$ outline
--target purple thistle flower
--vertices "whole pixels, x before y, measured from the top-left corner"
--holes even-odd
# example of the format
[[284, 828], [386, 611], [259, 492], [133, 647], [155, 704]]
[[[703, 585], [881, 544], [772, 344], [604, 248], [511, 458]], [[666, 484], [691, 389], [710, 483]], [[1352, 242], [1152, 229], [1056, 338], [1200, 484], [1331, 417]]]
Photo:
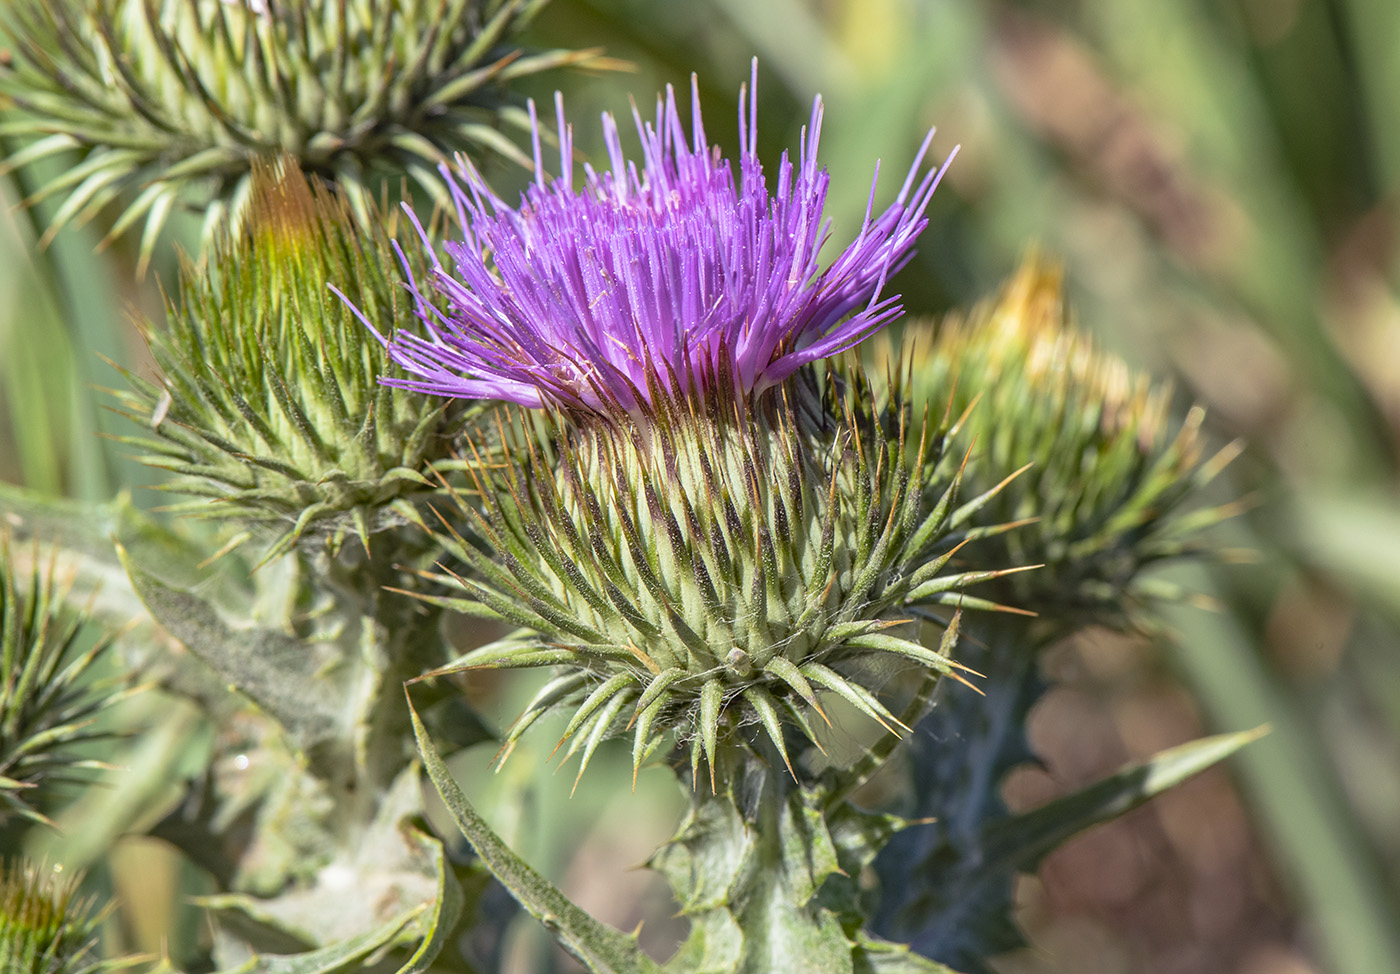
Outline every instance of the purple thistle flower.
[[[581, 188], [572, 177], [572, 134], [556, 94], [562, 173], [550, 182], [544, 177], [537, 120], [534, 135], [535, 179], [514, 209], [492, 193], [470, 162], [459, 158], [465, 188], [443, 167], [466, 239], [445, 245], [456, 272], [434, 258], [428, 282], [410, 281], [428, 337], [400, 331], [388, 339], [370, 326], [393, 360], [418, 378], [383, 378], [392, 385], [445, 396], [498, 399], [533, 407], [554, 404], [587, 411], [643, 408], [658, 391], [675, 396], [704, 391], [727, 379], [735, 390], [752, 395], [781, 382], [800, 367], [857, 345], [902, 312], [897, 295], [881, 295], [887, 276], [909, 260], [930, 198], [948, 164], [917, 178], [934, 131], [929, 132], [894, 204], [873, 217], [874, 183], [863, 224], [854, 241], [823, 271], [817, 259], [831, 222], [821, 217], [830, 176], [816, 165], [823, 104], [816, 98], [795, 167], [784, 152], [774, 195], [769, 193], [756, 152], [757, 96], [753, 87], [741, 88], [739, 179], [703, 133], [696, 82], [692, 77], [692, 137], [687, 140], [670, 86], [651, 125], [632, 109], [644, 153], [641, 169], [624, 157], [617, 123], [609, 113], [601, 118], [611, 168], [600, 172], [585, 164]], [[424, 285], [446, 298], [445, 313], [425, 299]], [[427, 253], [433, 249], [415, 217]]]

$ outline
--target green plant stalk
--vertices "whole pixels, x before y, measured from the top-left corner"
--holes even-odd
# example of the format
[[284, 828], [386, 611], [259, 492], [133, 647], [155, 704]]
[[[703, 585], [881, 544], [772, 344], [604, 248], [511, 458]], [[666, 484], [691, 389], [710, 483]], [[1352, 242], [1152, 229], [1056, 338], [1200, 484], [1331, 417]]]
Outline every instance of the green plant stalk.
[[1021, 946], [1024, 941], [1012, 920], [1014, 875], [1009, 873], [977, 886], [978, 896], [967, 896], [962, 885], [947, 881], [950, 874], [974, 868], [981, 858], [982, 831], [988, 823], [1007, 817], [999, 789], [1009, 769], [1035, 759], [1026, 736], [1026, 718], [1048, 688], [1039, 675], [1039, 653], [1054, 637], [1036, 636], [1025, 620], [982, 616], [963, 624], [970, 630], [962, 642], [962, 661], [988, 678], [977, 681], [980, 692], [944, 692], [911, 736], [907, 795], [909, 799], [900, 812], [924, 823], [895, 835], [873, 864], [880, 881], [880, 899], [872, 927], [886, 937], [910, 943], [916, 950], [970, 971], [983, 971], [982, 959]]
[[[445, 656], [435, 610], [403, 594], [412, 581], [398, 568], [432, 556], [427, 534], [413, 527], [376, 532], [372, 559], [352, 544], [334, 555], [324, 548], [301, 550], [266, 571], [277, 575], [286, 589], [263, 627], [226, 624], [223, 619], [248, 618], [252, 603], [207, 598], [221, 588], [208, 576], [193, 587], [159, 577], [160, 566], [126, 552], [124, 562], [134, 588], [157, 621], [187, 646], [189, 656], [209, 667], [242, 703], [226, 715], [205, 772], [195, 776], [174, 811], [151, 829], [208, 870], [220, 892], [202, 901], [215, 915], [219, 964], [236, 967], [251, 956], [284, 951], [289, 940], [327, 951], [356, 934], [359, 918], [369, 927], [384, 918], [376, 902], [399, 903], [400, 926], [384, 931], [384, 949], [416, 946], [421, 967], [472, 917], [481, 876], [436, 862], [440, 849], [413, 826], [424, 810], [416, 776], [405, 772], [412, 763], [412, 733], [398, 687]], [[343, 901], [346, 874], [365, 892], [363, 918]], [[459, 744], [463, 728], [480, 729], [465, 706], [449, 715]], [[311, 965], [319, 954], [288, 955]], [[215, 565], [242, 564], [232, 555]]]
[[418, 530], [411, 528], [377, 534], [372, 556], [362, 559], [358, 550], [344, 550], [338, 558], [322, 551], [310, 556], [321, 584], [335, 595], [346, 657], [353, 655], [359, 672], [353, 682], [350, 724], [353, 730], [353, 793], [345, 798], [353, 803], [369, 801], [387, 789], [412, 755], [412, 730], [407, 709], [398, 691], [403, 685], [447, 660], [450, 654], [440, 634], [441, 609], [405, 593], [408, 583], [398, 565], [423, 554], [424, 546], [417, 542]]
[[518, 857], [476, 812], [449, 773], [410, 699], [408, 705], [412, 728], [426, 771], [457, 826], [487, 866], [524, 908], [548, 927], [563, 946], [598, 974], [652, 974], [660, 969], [637, 948], [636, 940], [600, 923], [570, 901], [556, 888]]

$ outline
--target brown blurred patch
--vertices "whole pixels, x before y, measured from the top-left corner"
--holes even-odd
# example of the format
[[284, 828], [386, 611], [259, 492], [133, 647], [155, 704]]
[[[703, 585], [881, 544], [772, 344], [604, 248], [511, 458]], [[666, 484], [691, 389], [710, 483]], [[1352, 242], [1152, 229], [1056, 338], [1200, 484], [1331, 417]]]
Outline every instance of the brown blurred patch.
[[1102, 189], [1145, 221], [1178, 257], [1197, 268], [1210, 268], [1229, 260], [1239, 247], [1247, 225], [1243, 214], [1228, 196], [1189, 173], [1167, 134], [1115, 86], [1096, 63], [1091, 52], [1070, 35], [1047, 21], [1003, 7], [998, 14], [990, 50], [993, 75], [1000, 91], [1030, 130], [1065, 156], [1071, 170]]
[[1365, 213], [1348, 228], [1327, 258], [1321, 314], [1344, 357], [1386, 418], [1392, 443], [1400, 450], [1400, 296], [1396, 290], [1394, 270], [1400, 245], [1400, 230], [1397, 226], [1399, 200], [1390, 198]]
[[[1125, 817], [1083, 833], [1048, 858], [1036, 878], [1025, 877], [1018, 890], [1018, 917], [1034, 947], [997, 961], [997, 970], [1010, 974], [1298, 974], [1313, 970], [1298, 949], [1299, 932], [1226, 770], [1217, 768], [1186, 782]], [[1004, 792], [1012, 809], [1026, 809], [1090, 784], [1122, 766], [1206, 733], [1189, 695], [1166, 672], [1158, 655], [1141, 641], [1099, 631], [1087, 634], [1050, 654], [1046, 667], [1057, 685], [1034, 712], [1029, 726], [1033, 744], [1045, 760], [1045, 769], [1021, 768], [1010, 777]]]

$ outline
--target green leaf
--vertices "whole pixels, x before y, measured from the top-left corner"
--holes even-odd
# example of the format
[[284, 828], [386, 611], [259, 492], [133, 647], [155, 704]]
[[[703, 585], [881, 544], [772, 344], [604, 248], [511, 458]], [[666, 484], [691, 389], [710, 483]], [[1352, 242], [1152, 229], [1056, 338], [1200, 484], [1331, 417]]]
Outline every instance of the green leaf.
[[1205, 738], [1160, 753], [1146, 763], [1130, 765], [1100, 782], [1029, 812], [993, 819], [970, 837], [941, 823], [930, 827], [942, 829], [942, 841], [923, 857], [929, 872], [922, 884], [924, 892], [913, 904], [919, 918], [913, 946], [923, 954], [948, 958], [975, 971], [990, 970], [975, 960], [1023, 943], [1008, 911], [1015, 873], [1034, 871], [1047, 854], [1079, 831], [1124, 814], [1175, 784], [1215, 764], [1266, 732], [1262, 729]]
[[896, 816], [865, 810], [846, 802], [840, 802], [826, 814], [825, 823], [836, 857], [838, 868], [819, 890], [820, 903], [837, 913], [848, 927], [862, 926], [867, 919], [859, 880], [865, 868], [869, 866], [893, 835], [909, 825], [906, 821]]
[[427, 734], [410, 698], [409, 705], [413, 728], [426, 771], [456, 824], [490, 870], [525, 908], [548, 928], [561, 944], [596, 974], [618, 974], [659, 972], [660, 968], [642, 953], [634, 938], [602, 924], [565, 897], [563, 893], [516, 855], [475, 811], [453, 779]]
[[801, 790], [789, 792], [789, 799], [784, 809], [781, 832], [784, 868], [788, 875], [788, 884], [796, 906], [806, 906], [829, 877], [842, 872], [836, 845], [821, 810], [803, 801]]
[[749, 769], [748, 781], [760, 791], [751, 796], [755, 819], [747, 818], [739, 809], [750, 805], [727, 791], [717, 795], [700, 791], [675, 837], [653, 855], [648, 865], [666, 876], [691, 924], [691, 935], [665, 969], [678, 974], [766, 974], [773, 971], [819, 974], [853, 971], [853, 947], [843, 926], [844, 916], [825, 903], [832, 880], [848, 881], [839, 864], [841, 852], [814, 796], [792, 785], [772, 754], [773, 765]]
[[[440, 842], [411, 825], [423, 813], [420, 777], [415, 767], [403, 769], [380, 801], [373, 820], [356, 832], [354, 842], [334, 850], [334, 855], [314, 864], [316, 869], [305, 881], [291, 884], [274, 896], [259, 897], [237, 892], [203, 897], [197, 902], [214, 912], [227, 933], [239, 937], [249, 951], [256, 951], [258, 944], [290, 941], [310, 945], [332, 945], [348, 942], [365, 930], [392, 930], [392, 934], [378, 944], [383, 948], [410, 947], [414, 950], [399, 974], [422, 974], [451, 937], [464, 905], [464, 892]], [[297, 829], [318, 827], [304, 819]], [[303, 848], [319, 846], [303, 839]], [[302, 852], [304, 859], [313, 859], [314, 853]], [[263, 844], [274, 845], [268, 835]]]
[[904, 945], [883, 941], [861, 932], [857, 934], [857, 943], [854, 955], [854, 974], [958, 974], [953, 969], [914, 952]]
[[289, 955], [263, 954], [226, 974], [330, 974], [359, 968], [363, 959], [371, 953], [393, 942], [405, 927], [415, 919], [414, 913], [398, 916], [379, 927], [366, 933], [317, 950]]
[[415, 838], [425, 847], [431, 847], [438, 882], [436, 899], [432, 910], [421, 915], [418, 922], [423, 941], [406, 964], [399, 970], [398, 974], [421, 974], [429, 968], [453, 933], [465, 899], [463, 891], [449, 868], [441, 843], [415, 831]]
[[1212, 766], [1268, 732], [1267, 726], [1252, 730], [1207, 737], [1160, 752], [1146, 763], [1130, 765], [1113, 775], [1074, 794], [1057, 799], [1037, 809], [988, 824], [983, 833], [982, 848], [989, 865], [998, 864], [1029, 872], [1038, 867], [1043, 858], [1071, 836], [1093, 825], [1113, 819], [1141, 805], [1154, 796]]
[[691, 918], [689, 935], [675, 955], [666, 963], [664, 970], [669, 974], [729, 974], [734, 971], [742, 955], [744, 936], [735, 920], [728, 912], [721, 909], [712, 909]]
[[122, 625], [146, 613], [128, 580], [116, 552], [117, 541], [125, 545], [144, 562], [173, 563], [191, 568], [207, 554], [134, 507], [126, 495], [99, 504], [61, 499], [7, 484], [0, 484], [0, 510], [16, 540], [32, 541], [54, 549], [64, 570], [73, 574], [73, 595], [76, 599], [91, 598], [91, 611], [94, 616]]
[[296, 748], [306, 752], [341, 735], [341, 717], [335, 696], [328, 694], [324, 672], [327, 661], [309, 644], [280, 631], [255, 627], [239, 628], [225, 622], [217, 608], [194, 591], [169, 584], [141, 566], [124, 547], [118, 550], [131, 584], [155, 620], [229, 684], [284, 726]]
[[674, 889], [683, 914], [694, 919], [710, 911], [723, 911], [731, 891], [752, 851], [756, 837], [753, 831], [745, 828], [742, 818], [733, 802], [721, 796], [712, 795], [693, 805], [673, 838], [651, 857], [648, 866], [666, 877]]

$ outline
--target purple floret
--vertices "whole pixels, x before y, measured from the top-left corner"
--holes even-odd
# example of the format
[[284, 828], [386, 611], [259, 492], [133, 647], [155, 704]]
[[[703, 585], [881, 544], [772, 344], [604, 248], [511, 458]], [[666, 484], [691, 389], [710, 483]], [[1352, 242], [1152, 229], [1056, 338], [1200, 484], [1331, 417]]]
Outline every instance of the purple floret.
[[[816, 258], [830, 226], [821, 216], [830, 177], [816, 163], [823, 104], [816, 98], [795, 167], [784, 152], [771, 196], [756, 154], [756, 92], [741, 88], [739, 178], [704, 136], [696, 86], [692, 79], [692, 137], [687, 140], [670, 87], [651, 124], [632, 111], [643, 149], [642, 165], [625, 159], [615, 118], [602, 116], [610, 168], [600, 172], [584, 164], [582, 187], [574, 185], [571, 133], [556, 95], [562, 173], [551, 181], [544, 176], [537, 121], [534, 139], [535, 179], [514, 209], [492, 193], [468, 160], [459, 159], [461, 183], [444, 167], [466, 238], [446, 245], [452, 268], [434, 258], [428, 281], [410, 281], [427, 337], [400, 330], [388, 339], [374, 331], [393, 359], [416, 378], [384, 379], [394, 385], [444, 396], [497, 399], [532, 407], [553, 404], [576, 410], [643, 409], [657, 390], [674, 397], [704, 392], [728, 376], [736, 390], [749, 396], [781, 382], [805, 364], [852, 348], [901, 312], [897, 295], [881, 296], [886, 278], [909, 260], [930, 199], [947, 165], [917, 177], [934, 132], [929, 132], [894, 204], [876, 217], [871, 214], [874, 190], [857, 238], [823, 271]], [[426, 288], [446, 299], [443, 312], [425, 297]], [[426, 252], [433, 250], [415, 218]]]

